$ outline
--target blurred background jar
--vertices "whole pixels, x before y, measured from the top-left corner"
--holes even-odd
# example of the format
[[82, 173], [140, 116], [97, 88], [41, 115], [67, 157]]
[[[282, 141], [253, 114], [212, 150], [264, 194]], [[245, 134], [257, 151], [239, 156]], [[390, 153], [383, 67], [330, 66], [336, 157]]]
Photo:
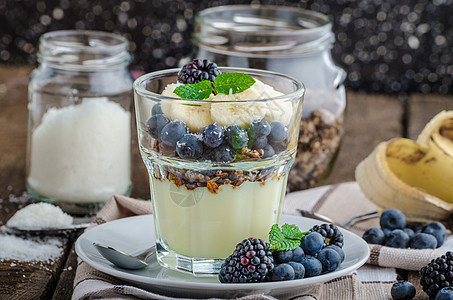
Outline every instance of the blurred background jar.
[[69, 30], [49, 32], [41, 36], [38, 55], [39, 67], [33, 71], [29, 84], [29, 113], [27, 159], [27, 190], [36, 199], [53, 203], [59, 206], [67, 212], [76, 215], [86, 215], [95, 214], [113, 194], [129, 194], [131, 187], [131, 135], [132, 79], [128, 70], [130, 56], [127, 50], [128, 41], [119, 35], [96, 31]]
[[241, 67], [265, 69], [290, 75], [302, 81], [307, 88], [303, 108], [303, 114], [296, 158], [288, 180], [289, 191], [293, 191], [310, 188], [323, 183], [329, 174], [339, 149], [343, 130], [344, 113], [346, 103], [345, 90], [343, 83], [347, 72], [335, 65], [331, 55], [334, 38], [331, 21], [327, 16], [317, 12], [290, 7], [274, 6], [259, 6], [235, 5], [233, 6], [222, 6], [203, 10], [195, 18], [195, 27], [193, 37], [196, 48], [194, 57], [205, 58], [215, 62], [220, 66]]

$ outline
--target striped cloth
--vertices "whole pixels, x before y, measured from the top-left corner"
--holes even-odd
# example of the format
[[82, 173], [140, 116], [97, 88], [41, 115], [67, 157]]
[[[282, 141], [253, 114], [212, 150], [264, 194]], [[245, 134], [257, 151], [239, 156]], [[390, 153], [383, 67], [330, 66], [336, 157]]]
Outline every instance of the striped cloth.
[[[394, 249], [377, 245], [370, 245], [371, 254], [367, 264], [351, 274], [334, 279], [319, 285], [310, 291], [308, 295], [289, 292], [285, 299], [301, 300], [342, 299], [348, 300], [355, 299], [391, 299], [390, 290], [397, 277], [396, 268], [409, 271], [403, 272], [418, 290], [415, 299], [427, 299], [419, 284], [418, 270], [435, 258], [443, 254], [449, 249], [453, 250], [453, 236], [450, 235], [442, 249], [430, 250], [418, 250]], [[363, 195], [355, 182], [350, 182], [291, 193], [287, 195], [283, 212], [287, 214], [298, 215], [298, 209], [310, 210], [329, 217], [340, 225], [355, 216], [375, 211], [379, 209]], [[127, 284], [123, 281], [99, 271], [80, 261], [76, 272], [72, 299], [175, 299], [151, 290], [146, 290]], [[137, 200], [121, 196], [114, 196], [99, 213], [93, 223], [88, 229], [103, 223], [125, 217], [151, 213], [151, 203], [147, 201]], [[378, 218], [354, 224], [350, 230], [360, 235], [368, 228], [378, 226]], [[253, 300], [276, 299], [267, 295], [252, 295], [239, 298], [241, 300]]]

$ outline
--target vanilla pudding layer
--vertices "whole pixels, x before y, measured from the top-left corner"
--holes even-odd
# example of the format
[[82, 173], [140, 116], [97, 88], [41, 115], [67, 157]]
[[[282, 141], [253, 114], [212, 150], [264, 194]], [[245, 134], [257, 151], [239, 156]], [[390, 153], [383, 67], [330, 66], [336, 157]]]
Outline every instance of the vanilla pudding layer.
[[235, 164], [229, 164], [230, 170], [202, 170], [199, 166], [190, 170], [189, 165], [195, 166], [201, 163], [184, 163], [185, 168], [176, 168], [174, 163], [150, 160], [148, 155], [146, 163], [149, 170], [157, 238], [157, 243], [166, 249], [188, 257], [225, 259], [233, 251], [236, 244], [245, 238], [254, 237], [267, 239], [270, 228], [274, 224], [280, 223], [281, 214], [286, 190], [287, 174], [293, 159], [290, 154], [267, 162], [264, 167], [262, 162], [247, 163], [249, 171], [233, 170]]

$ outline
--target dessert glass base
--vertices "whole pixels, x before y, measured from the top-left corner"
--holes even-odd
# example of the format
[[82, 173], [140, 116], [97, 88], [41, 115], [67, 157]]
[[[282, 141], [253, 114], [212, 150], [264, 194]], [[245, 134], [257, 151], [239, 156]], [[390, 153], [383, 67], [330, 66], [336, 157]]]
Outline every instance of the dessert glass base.
[[[100, 202], [88, 202], [84, 203], [78, 202], [70, 202], [56, 199], [42, 195], [35, 190], [29, 185], [27, 184], [26, 188], [31, 197], [36, 200], [49, 203], [59, 207], [65, 212], [73, 216], [81, 216], [89, 218], [96, 215], [108, 201], [110, 199]], [[128, 189], [126, 191], [123, 195], [125, 196], [129, 196], [133, 185], [129, 185]]]
[[160, 157], [141, 150], [150, 175], [151, 192], [156, 230], [156, 241], [157, 259], [165, 267], [190, 273], [196, 276], [204, 276], [217, 274], [224, 259], [233, 252], [237, 243], [250, 237], [267, 237], [271, 226], [280, 222], [286, 189], [287, 175], [294, 158], [289, 152], [265, 161], [239, 162], [227, 164], [217, 164], [197, 162], [184, 162], [180, 160]]

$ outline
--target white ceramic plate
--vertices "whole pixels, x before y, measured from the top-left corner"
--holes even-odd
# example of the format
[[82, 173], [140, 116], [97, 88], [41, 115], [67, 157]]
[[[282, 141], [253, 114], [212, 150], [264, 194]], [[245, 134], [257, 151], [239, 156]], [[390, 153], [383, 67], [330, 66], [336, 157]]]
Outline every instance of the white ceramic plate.
[[[169, 296], [194, 297], [226, 297], [231, 298], [254, 294], [264, 294], [283, 299], [285, 294], [298, 292], [303, 293], [309, 292], [315, 285], [350, 273], [364, 264], [369, 257], [369, 247], [360, 237], [346, 230], [341, 229], [344, 236], [344, 246], [345, 260], [336, 271], [315, 277], [289, 281], [239, 284], [221, 284], [216, 277], [198, 277], [164, 268], [159, 265], [155, 258], [147, 268], [139, 270], [127, 270], [119, 268], [102, 258], [93, 245], [93, 242], [99, 242], [130, 253], [137, 253], [153, 244], [155, 240], [153, 219], [151, 215], [146, 215], [121, 219], [100, 225], [82, 234], [76, 242], [75, 249], [79, 257], [91, 266], [105, 273], [135, 284], [147, 290]], [[322, 222], [307, 218], [287, 215], [283, 215], [281, 223], [295, 224], [303, 230], [307, 230], [316, 224], [321, 224]]]

